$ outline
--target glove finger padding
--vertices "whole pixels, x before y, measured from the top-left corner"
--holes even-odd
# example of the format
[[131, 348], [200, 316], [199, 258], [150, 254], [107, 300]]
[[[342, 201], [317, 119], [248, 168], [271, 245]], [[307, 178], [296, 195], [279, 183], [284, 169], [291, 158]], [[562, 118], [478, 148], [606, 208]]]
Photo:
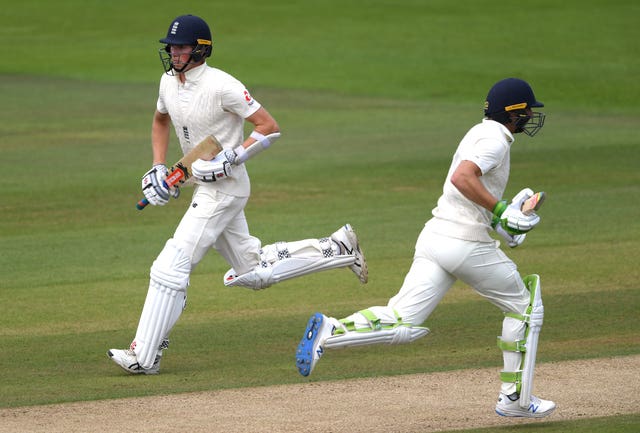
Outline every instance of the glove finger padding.
[[180, 190], [178, 186], [176, 185], [175, 185], [169, 188], [169, 194], [175, 199], [177, 199], [180, 195]]
[[500, 225], [510, 234], [514, 235], [526, 233], [531, 230], [540, 222], [540, 218], [536, 213], [532, 213], [529, 215], [525, 215], [517, 206], [517, 204], [511, 204], [507, 208], [500, 217]]
[[204, 182], [214, 182], [225, 178], [231, 176], [232, 172], [232, 166], [225, 152], [222, 152], [216, 156], [213, 160], [208, 161], [199, 159], [193, 162], [191, 169], [193, 176]]
[[153, 205], [165, 205], [168, 201], [170, 197], [178, 198], [180, 191], [178, 187], [174, 187], [168, 188], [165, 182], [165, 180], [168, 174], [168, 170], [166, 166], [162, 164], [158, 164], [153, 166], [150, 170], [143, 175], [141, 183], [142, 191], [149, 203]]

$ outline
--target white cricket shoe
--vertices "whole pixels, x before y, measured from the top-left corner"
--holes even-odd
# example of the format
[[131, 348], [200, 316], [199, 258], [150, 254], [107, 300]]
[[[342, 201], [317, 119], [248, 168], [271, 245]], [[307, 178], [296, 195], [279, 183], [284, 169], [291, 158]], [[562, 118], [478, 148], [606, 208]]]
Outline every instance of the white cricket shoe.
[[364, 254], [359, 244], [357, 236], [355, 232], [350, 224], [346, 224], [331, 235], [331, 239], [339, 245], [342, 254], [355, 256], [355, 262], [349, 267], [364, 285], [368, 280], [368, 268]]
[[116, 364], [129, 373], [134, 374], [139, 374], [154, 375], [159, 373], [160, 364], [162, 356], [161, 355], [157, 355], [151, 368], [147, 369], [143, 368], [138, 362], [134, 351], [130, 349], [121, 350], [119, 349], [110, 349], [107, 353], [111, 360], [115, 362]]
[[[530, 399], [530, 403], [528, 408], [522, 408], [519, 404], [519, 396], [516, 400], [512, 400], [510, 396], [500, 393], [498, 399], [495, 410], [498, 415], [509, 417], [518, 417], [541, 418], [550, 415], [555, 410], [556, 405], [553, 401], [541, 399], [532, 395]], [[512, 394], [512, 398], [518, 395], [516, 394]]]
[[334, 330], [336, 329], [329, 318], [320, 313], [316, 313], [309, 318], [305, 333], [298, 346], [296, 354], [296, 365], [300, 374], [304, 376], [308, 376], [324, 353], [323, 345], [327, 338], [333, 335]]

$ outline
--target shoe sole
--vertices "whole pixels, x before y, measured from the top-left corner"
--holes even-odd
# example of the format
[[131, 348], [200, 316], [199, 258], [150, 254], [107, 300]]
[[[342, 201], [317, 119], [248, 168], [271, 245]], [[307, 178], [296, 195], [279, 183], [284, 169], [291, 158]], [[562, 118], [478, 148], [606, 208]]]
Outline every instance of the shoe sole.
[[499, 415], [505, 417], [510, 417], [533, 418], [541, 418], [549, 416], [555, 409], [555, 408], [545, 412], [539, 412], [533, 413], [529, 412], [523, 413], [525, 412], [502, 412], [497, 409], [494, 411]]
[[304, 337], [300, 340], [296, 354], [296, 366], [300, 374], [306, 377], [311, 373], [313, 357], [313, 347], [321, 326], [324, 319], [322, 313], [315, 313], [309, 320], [306, 328]]
[[354, 229], [350, 224], [346, 224], [345, 226], [347, 233], [348, 238], [351, 244], [354, 245], [354, 255], [359, 256], [360, 258], [360, 262], [358, 265], [358, 259], [351, 267], [352, 271], [357, 275], [359, 279], [362, 284], [366, 284], [368, 281], [368, 268], [365, 256], [363, 251], [359, 244], [357, 236]]
[[122, 369], [128, 373], [133, 374], [156, 375], [159, 374], [159, 369], [144, 369], [137, 363], [131, 365], [138, 365], [138, 368], [131, 368], [131, 366], [128, 368], [122, 365], [114, 359], [114, 355], [110, 350], [106, 353], [112, 361]]

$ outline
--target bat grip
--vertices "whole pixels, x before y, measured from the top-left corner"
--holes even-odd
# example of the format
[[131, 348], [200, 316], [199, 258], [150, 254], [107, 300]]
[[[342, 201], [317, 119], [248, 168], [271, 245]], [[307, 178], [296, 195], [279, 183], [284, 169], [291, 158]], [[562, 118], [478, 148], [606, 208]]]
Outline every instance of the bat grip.
[[149, 203], [147, 199], [145, 197], [137, 202], [136, 207], [139, 210], [143, 210]]

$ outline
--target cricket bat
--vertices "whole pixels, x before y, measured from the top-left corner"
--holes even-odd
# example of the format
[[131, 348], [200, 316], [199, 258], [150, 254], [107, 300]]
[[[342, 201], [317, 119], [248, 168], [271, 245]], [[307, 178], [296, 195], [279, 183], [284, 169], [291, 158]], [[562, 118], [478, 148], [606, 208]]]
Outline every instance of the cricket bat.
[[[192, 175], [191, 171], [191, 167], [194, 161], [198, 159], [210, 160], [223, 150], [221, 144], [214, 136], [210, 135], [199, 143], [176, 163], [171, 168], [170, 172], [164, 181], [164, 185], [167, 189], [182, 181], [186, 180]], [[149, 203], [145, 197], [137, 202], [136, 207], [139, 210], [143, 210]]]
[[539, 209], [543, 203], [546, 197], [546, 193], [541, 191], [536, 193], [524, 202], [521, 209], [522, 213], [526, 215], [530, 215]]

